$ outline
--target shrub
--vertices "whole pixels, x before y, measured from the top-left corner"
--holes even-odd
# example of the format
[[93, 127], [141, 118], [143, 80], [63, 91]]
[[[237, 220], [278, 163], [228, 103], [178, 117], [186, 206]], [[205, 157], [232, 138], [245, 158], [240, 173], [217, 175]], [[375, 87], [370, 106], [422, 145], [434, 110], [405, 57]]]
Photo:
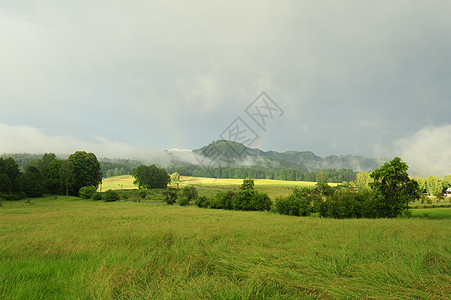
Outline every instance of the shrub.
[[215, 197], [215, 198], [210, 201], [210, 207], [216, 209], [229, 209], [229, 210], [233, 209], [233, 203], [235, 196], [236, 198], [236, 193], [232, 191], [228, 191], [226, 192], [218, 192]]
[[98, 192], [96, 192], [92, 194], [90, 198], [92, 200], [102, 200], [102, 194]]
[[328, 197], [324, 203], [320, 212], [320, 216], [325, 217], [330, 217], [342, 219], [343, 218], [357, 218], [361, 217], [361, 204], [357, 201], [356, 197], [357, 193], [349, 190], [336, 190], [332, 196]]
[[164, 201], [169, 205], [172, 205], [176, 203], [178, 196], [176, 190], [168, 188], [167, 190], [163, 192], [163, 194], [165, 197]]
[[97, 189], [96, 187], [92, 186], [85, 186], [81, 188], [80, 187], [79, 194], [82, 199], [90, 199], [93, 194], [96, 193]]
[[204, 195], [200, 196], [199, 196], [195, 203], [198, 207], [205, 208], [211, 207], [210, 206], [210, 200]]
[[368, 190], [363, 190], [358, 192], [356, 196], [356, 200], [360, 202], [361, 206], [361, 212], [360, 214], [362, 218], [375, 218], [379, 217], [379, 205], [374, 193], [370, 190], [366, 189]]
[[111, 202], [119, 200], [120, 197], [118, 193], [112, 190], [109, 190], [104, 193], [104, 200], [107, 202]]
[[307, 216], [311, 214], [312, 208], [311, 203], [310, 190], [305, 188], [301, 189], [295, 188], [290, 196], [283, 198], [278, 198], [275, 205], [278, 212], [281, 214], [297, 216]]
[[336, 190], [333, 195], [327, 198], [320, 206], [319, 212], [321, 217], [341, 218], [374, 218], [381, 217], [380, 208], [380, 204], [375, 195], [371, 190], [365, 189], [359, 190], [358, 192], [351, 190], [342, 189], [340, 190]]
[[187, 197], [183, 196], [182, 198], [181, 196], [179, 200], [178, 198], [178, 204], [181, 206], [187, 206], [189, 205], [189, 201]]
[[182, 195], [188, 199], [188, 202], [194, 200], [196, 200], [198, 196], [198, 192], [196, 188], [192, 186], [187, 186], [183, 188]]
[[145, 199], [147, 195], [147, 191], [145, 190], [140, 190], [138, 194], [139, 198], [144, 199]]
[[271, 210], [273, 203], [270, 198], [266, 193], [255, 191], [254, 197], [251, 200], [251, 205], [250, 203], [251, 210], [262, 211], [267, 211]]
[[308, 197], [310, 198], [312, 205], [312, 212], [318, 213], [320, 212], [320, 208], [324, 201], [322, 196], [319, 194], [315, 193], [311, 193]]
[[15, 201], [23, 199], [27, 197], [27, 196], [24, 192], [16, 193], [1, 193], [0, 191], [0, 198], [3, 198], [5, 200], [11, 200]]

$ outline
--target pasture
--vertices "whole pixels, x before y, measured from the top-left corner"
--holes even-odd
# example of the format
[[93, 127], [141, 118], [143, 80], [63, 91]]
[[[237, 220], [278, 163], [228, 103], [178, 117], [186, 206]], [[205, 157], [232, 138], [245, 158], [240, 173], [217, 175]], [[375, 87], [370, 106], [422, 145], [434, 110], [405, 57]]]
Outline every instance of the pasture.
[[[238, 189], [244, 180], [240, 179], [221, 179], [197, 177], [193, 177], [181, 176], [181, 180], [179, 184], [179, 188], [182, 188], [188, 185], [194, 186], [198, 189], [200, 194], [213, 197], [219, 191], [224, 191]], [[272, 198], [279, 196], [288, 196], [291, 192], [293, 187], [304, 187], [302, 186], [314, 187], [316, 183], [315, 182], [295, 181], [285, 181], [265, 179], [254, 179], [255, 188], [262, 192], [266, 193]], [[109, 189], [117, 190], [124, 189], [137, 189], [137, 186], [133, 184], [133, 177], [128, 175], [104, 178], [101, 189], [105, 191]], [[170, 187], [176, 188], [177, 184], [171, 182]], [[335, 186], [338, 184], [330, 183], [331, 186]]]
[[220, 299], [370, 298], [374, 299], [425, 298], [447, 299], [451, 293], [451, 220], [407, 219], [361, 219], [341, 220], [284, 216], [268, 212], [248, 212], [202, 209], [193, 206], [187, 207], [124, 202], [107, 203], [62, 196], [53, 196], [26, 201], [4, 202], [0, 210], [0, 298], [5, 299], [197, 299], [211, 298]]

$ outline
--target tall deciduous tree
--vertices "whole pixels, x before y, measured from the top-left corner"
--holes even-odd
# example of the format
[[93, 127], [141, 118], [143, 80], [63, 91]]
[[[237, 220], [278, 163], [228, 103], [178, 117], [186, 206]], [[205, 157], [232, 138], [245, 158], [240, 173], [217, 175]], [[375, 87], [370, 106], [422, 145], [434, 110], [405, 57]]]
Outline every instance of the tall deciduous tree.
[[66, 194], [67, 195], [69, 194], [69, 190], [72, 190], [72, 186], [73, 186], [75, 181], [74, 174], [74, 167], [72, 161], [68, 160], [64, 160], [61, 164], [60, 172], [60, 176], [62, 183], [65, 188]]
[[422, 193], [426, 192], [427, 188], [427, 182], [425, 178], [419, 177], [414, 177], [413, 180], [414, 180], [418, 183], [420, 192]]
[[41, 172], [37, 167], [31, 166], [27, 166], [25, 173], [21, 177], [22, 184], [22, 188], [28, 197], [39, 197], [44, 194], [45, 186], [45, 182]]
[[91, 186], [98, 187], [102, 180], [102, 175], [101, 168], [96, 156], [92, 153], [88, 153], [84, 151], [78, 151], [69, 156], [67, 159], [73, 163], [74, 182], [72, 186], [72, 194], [78, 195], [80, 188], [84, 186]]
[[370, 177], [374, 179], [374, 182], [370, 183], [370, 187], [375, 191], [379, 214], [380, 217], [392, 218], [402, 214], [405, 211], [407, 211], [409, 202], [420, 197], [419, 187], [417, 182], [409, 178], [407, 173], [408, 167], [406, 163], [401, 161], [400, 157], [395, 157], [393, 160], [385, 164], [371, 173]]
[[436, 196], [438, 196], [442, 194], [443, 186], [440, 178], [435, 176], [430, 176], [426, 178], [427, 186], [427, 190], [428, 194]]
[[21, 175], [17, 162], [11, 157], [5, 158], [0, 157], [0, 174], [4, 174], [6, 176], [2, 176], [3, 180], [2, 189], [5, 189], [5, 192], [10, 193], [15, 193], [20, 191], [20, 184], [19, 179]]
[[355, 183], [358, 188], [362, 190], [367, 189], [369, 189], [370, 178], [370, 174], [367, 172], [360, 172], [356, 174], [356, 181]]
[[135, 178], [134, 183], [140, 188], [146, 188], [150, 189], [155, 188], [165, 188], [169, 183], [171, 179], [167, 172], [163, 169], [159, 168], [154, 165], [147, 166], [141, 165], [133, 169], [131, 175]]

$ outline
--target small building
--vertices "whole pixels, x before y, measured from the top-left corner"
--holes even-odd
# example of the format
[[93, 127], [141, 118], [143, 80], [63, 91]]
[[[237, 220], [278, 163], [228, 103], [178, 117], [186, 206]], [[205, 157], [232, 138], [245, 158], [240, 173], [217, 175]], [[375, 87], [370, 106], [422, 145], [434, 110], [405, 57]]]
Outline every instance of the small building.
[[450, 197], [451, 197], [451, 188], [448, 188], [445, 192], [445, 196]]

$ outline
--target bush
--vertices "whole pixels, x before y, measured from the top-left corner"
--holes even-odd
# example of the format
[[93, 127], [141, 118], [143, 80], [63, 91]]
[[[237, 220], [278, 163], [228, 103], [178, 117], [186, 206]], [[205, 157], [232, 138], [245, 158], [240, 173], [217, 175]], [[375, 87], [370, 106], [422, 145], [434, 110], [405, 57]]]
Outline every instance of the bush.
[[104, 200], [107, 202], [111, 202], [119, 200], [120, 197], [118, 193], [112, 190], [109, 190], [104, 193]]
[[342, 219], [345, 218], [376, 218], [381, 217], [380, 208], [380, 204], [374, 194], [371, 190], [361, 190], [357, 192], [350, 190], [343, 189], [341, 190], [336, 190], [332, 196], [328, 197], [326, 201], [320, 206], [319, 212], [321, 217], [326, 217]]
[[233, 203], [235, 196], [236, 198], [236, 193], [232, 191], [228, 191], [226, 192], [218, 192], [215, 197], [215, 198], [210, 201], [210, 207], [216, 209], [226, 209], [230, 210], [233, 209]]
[[98, 192], [96, 192], [92, 194], [90, 198], [92, 200], [102, 200], [102, 194]]
[[275, 205], [277, 211], [281, 214], [297, 216], [307, 216], [311, 214], [312, 208], [311, 202], [312, 202], [310, 195], [310, 190], [305, 188], [301, 189], [295, 188], [290, 196], [283, 198], [278, 198]]
[[198, 196], [198, 192], [196, 188], [192, 186], [187, 186], [183, 188], [182, 195], [188, 199], [188, 202], [194, 200], [196, 200]]
[[262, 211], [270, 211], [273, 204], [273, 203], [270, 198], [266, 193], [262, 193], [257, 191], [256, 190], [254, 196], [251, 200], [251, 210]]
[[361, 217], [361, 207], [360, 202], [357, 201], [356, 197], [357, 193], [349, 190], [336, 190], [333, 195], [327, 198], [322, 207], [320, 211], [320, 216], [325, 217], [329, 217], [341, 219], [344, 218], [357, 218]]
[[361, 204], [361, 217], [364, 218], [375, 218], [379, 217], [379, 205], [377, 200], [375, 197], [374, 193], [370, 190], [362, 190], [357, 193], [356, 200], [360, 202]]
[[176, 203], [178, 196], [176, 190], [168, 188], [167, 190], [163, 192], [163, 194], [165, 197], [164, 201], [169, 205], [172, 205]]
[[203, 196], [199, 196], [197, 200], [195, 201], [195, 205], [202, 208], [206, 208], [210, 207], [210, 201], [206, 196], [202, 195]]
[[139, 198], [144, 199], [145, 199], [147, 195], [147, 191], [145, 190], [140, 190], [138, 194]]
[[15, 201], [23, 199], [27, 197], [27, 196], [24, 192], [18, 193], [1, 193], [0, 191], [0, 198], [1, 198], [5, 200], [11, 200]]
[[179, 199], [178, 200], [178, 204], [181, 206], [187, 206], [189, 205], [189, 201], [187, 197], [184, 196]]
[[97, 189], [96, 187], [92, 186], [86, 186], [81, 188], [80, 188], [79, 192], [80, 198], [85, 199], [90, 199], [93, 194], [96, 193]]

